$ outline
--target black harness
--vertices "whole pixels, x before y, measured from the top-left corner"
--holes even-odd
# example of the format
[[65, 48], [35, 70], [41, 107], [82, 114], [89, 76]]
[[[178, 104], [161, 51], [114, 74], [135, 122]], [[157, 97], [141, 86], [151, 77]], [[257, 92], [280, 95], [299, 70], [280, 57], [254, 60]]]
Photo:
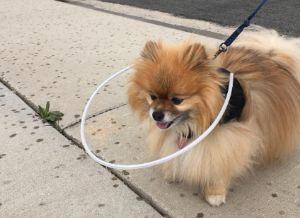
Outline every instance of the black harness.
[[[238, 121], [241, 115], [246, 102], [245, 94], [241, 85], [239, 81], [235, 78], [234, 79], [232, 93], [227, 109], [224, 114], [222, 119], [221, 124], [224, 124], [232, 120], [236, 120]], [[221, 87], [221, 91], [224, 97], [226, 96], [228, 89], [228, 84], [224, 85], [226, 86]], [[227, 75], [231, 74], [229, 73], [231, 72], [224, 68], [219, 68], [219, 72]]]
[[[242, 87], [239, 81], [234, 77], [234, 79], [231, 97], [229, 101], [229, 103], [220, 123], [222, 125], [234, 120], [238, 121], [241, 116], [243, 109], [245, 105], [246, 101], [245, 95]], [[227, 84], [223, 86], [220, 88], [225, 100], [226, 95], [228, 91], [228, 84], [229, 86], [228, 82]], [[188, 139], [190, 139], [193, 137], [193, 133], [189, 127], [189, 130], [188, 135], [182, 134], [182, 136]], [[224, 68], [219, 68], [218, 71], [229, 76], [230, 73], [231, 72]]]

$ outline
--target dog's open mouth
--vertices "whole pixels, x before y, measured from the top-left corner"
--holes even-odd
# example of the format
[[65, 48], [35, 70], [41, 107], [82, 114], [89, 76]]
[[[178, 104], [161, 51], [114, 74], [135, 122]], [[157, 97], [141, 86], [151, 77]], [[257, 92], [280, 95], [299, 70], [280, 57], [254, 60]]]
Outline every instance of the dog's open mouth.
[[167, 129], [175, 122], [172, 121], [170, 122], [156, 122], [157, 126], [161, 129]]
[[174, 119], [173, 120], [168, 122], [164, 121], [157, 121], [156, 124], [160, 129], [167, 129], [173, 125], [177, 125], [175, 124], [184, 119], [185, 119], [186, 115], [187, 114], [181, 114], [179, 115]]

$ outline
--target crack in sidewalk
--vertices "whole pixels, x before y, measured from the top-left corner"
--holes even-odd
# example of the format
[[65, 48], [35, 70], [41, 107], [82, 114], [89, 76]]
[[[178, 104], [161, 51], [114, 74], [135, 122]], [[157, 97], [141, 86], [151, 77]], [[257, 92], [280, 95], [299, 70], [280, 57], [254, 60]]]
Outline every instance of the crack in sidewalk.
[[[112, 107], [107, 108], [98, 112], [92, 114], [88, 116], [87, 115], [86, 121], [88, 121], [90, 119], [103, 114], [110, 111], [120, 108], [127, 105], [127, 103], [121, 103]], [[81, 120], [81, 119], [78, 120], [73, 122], [62, 128], [62, 130], [66, 130], [67, 129], [75, 126], [79, 124], [80, 124]]]
[[[150, 206], [162, 216], [165, 217], [169, 218], [173, 218], [174, 217], [170, 215], [168, 211], [163, 208], [157, 203], [153, 201], [152, 197], [141, 189], [134, 185], [134, 183], [129, 180], [123, 175], [124, 171], [120, 171], [113, 169], [108, 168], [104, 166], [100, 165], [100, 167], [104, 168], [109, 172], [120, 180], [126, 186], [133, 192], [140, 197]], [[18, 91], [7, 81], [0, 77], [0, 82], [18, 97], [28, 106], [38, 115], [38, 108], [34, 103], [29, 100], [22, 94]], [[65, 130], [67, 128], [62, 128], [57, 125], [50, 125], [66, 138], [72, 142], [72, 144], [76, 146], [85, 152], [83, 146], [79, 140], [68, 134], [67, 134]], [[119, 105], [112, 108], [110, 108], [89, 116], [89, 118], [91, 118], [109, 111], [122, 107], [126, 105], [125, 103]], [[40, 119], [39, 115], [38, 118]], [[99, 157], [102, 159], [104, 158]], [[81, 121], [76, 121], [79, 122]]]

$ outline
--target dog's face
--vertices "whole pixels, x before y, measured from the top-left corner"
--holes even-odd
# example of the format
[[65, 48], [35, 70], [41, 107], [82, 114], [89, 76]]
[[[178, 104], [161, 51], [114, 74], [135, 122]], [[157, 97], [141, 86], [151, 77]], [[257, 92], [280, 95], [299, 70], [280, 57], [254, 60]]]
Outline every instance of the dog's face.
[[206, 128], [215, 116], [219, 109], [220, 102], [222, 102], [222, 96], [220, 92], [220, 80], [214, 70], [210, 65], [207, 55], [203, 46], [198, 43], [184, 43], [180, 45], [172, 46], [149, 41], [146, 45], [141, 54], [141, 58], [137, 60], [134, 66], [135, 72], [131, 79], [128, 93], [130, 106], [139, 114], [142, 119], [150, 119], [155, 122], [157, 127], [165, 130], [173, 127], [177, 129], [188, 128], [193, 129], [197, 128], [200, 132], [203, 128]]
[[161, 92], [161, 90], [151, 90], [146, 98], [149, 105], [149, 115], [156, 123], [159, 128], [163, 129], [167, 129], [174, 126], [179, 123], [184, 121], [188, 119], [190, 115], [189, 116], [190, 111], [189, 106], [184, 109], [185, 102], [184, 101], [190, 97], [188, 96], [175, 94], [174, 92]]

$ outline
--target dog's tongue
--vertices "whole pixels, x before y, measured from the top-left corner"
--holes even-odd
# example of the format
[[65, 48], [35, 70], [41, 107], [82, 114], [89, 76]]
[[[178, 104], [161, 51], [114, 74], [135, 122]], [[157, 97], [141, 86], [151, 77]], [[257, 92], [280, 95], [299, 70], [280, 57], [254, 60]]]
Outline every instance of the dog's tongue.
[[180, 149], [184, 148], [187, 144], [188, 140], [187, 138], [180, 135], [180, 136], [177, 137], [177, 145], [179, 149]]
[[169, 127], [169, 123], [167, 122], [158, 122], [156, 123], [159, 128], [162, 129], [167, 129]]

